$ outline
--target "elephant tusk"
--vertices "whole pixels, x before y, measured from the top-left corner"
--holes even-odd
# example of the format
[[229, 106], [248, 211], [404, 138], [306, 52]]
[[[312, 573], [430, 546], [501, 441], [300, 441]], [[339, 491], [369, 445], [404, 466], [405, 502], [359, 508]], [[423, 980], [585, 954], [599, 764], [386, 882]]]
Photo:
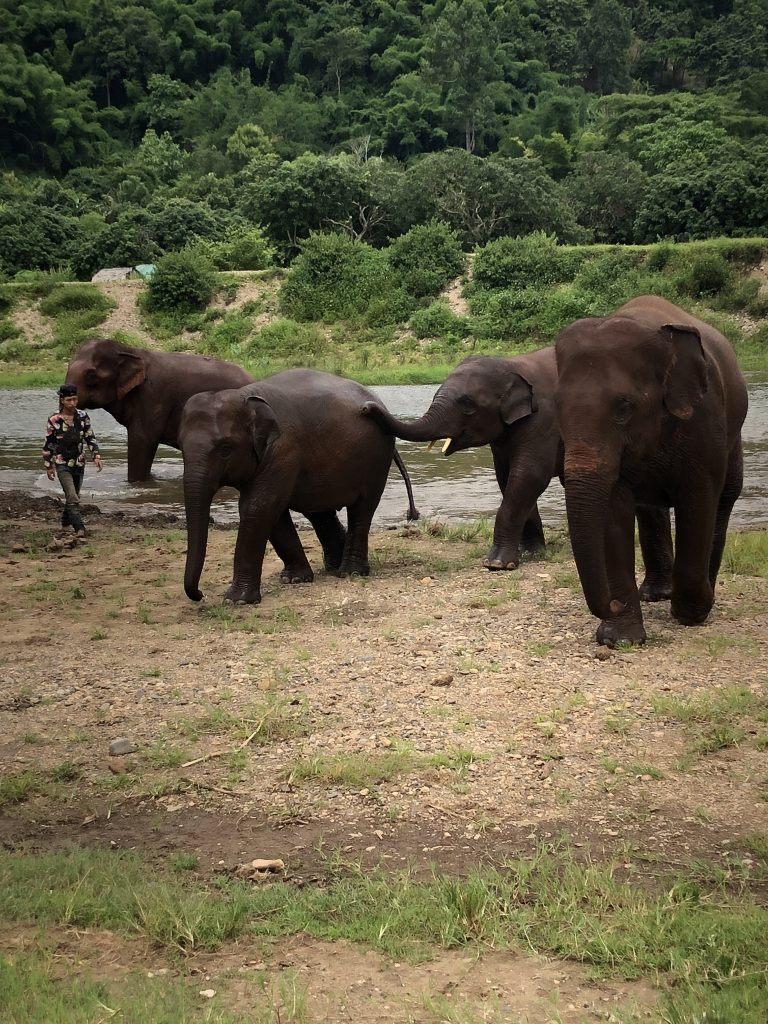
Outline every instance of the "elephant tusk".
[[428, 443], [426, 451], [431, 451], [434, 446], [436, 442], [434, 439]]
[[446, 454], [446, 453], [452, 442], [452, 438], [448, 437], [445, 441], [442, 450], [442, 454]]

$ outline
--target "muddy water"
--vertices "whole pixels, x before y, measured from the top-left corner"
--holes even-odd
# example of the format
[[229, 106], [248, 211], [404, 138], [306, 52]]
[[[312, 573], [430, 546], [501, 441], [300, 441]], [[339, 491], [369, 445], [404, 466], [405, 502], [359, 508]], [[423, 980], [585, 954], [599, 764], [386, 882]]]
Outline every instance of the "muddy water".
[[[425, 445], [397, 442], [412, 479], [417, 504], [421, 513], [447, 521], [459, 521], [494, 514], [500, 500], [488, 448], [473, 449], [444, 459], [437, 448], [427, 453]], [[82, 500], [98, 504], [103, 511], [168, 511], [183, 514], [182, 460], [178, 451], [161, 446], [155, 461], [153, 481], [134, 486], [126, 483], [126, 432], [106, 411], [94, 410], [91, 418], [105, 458], [105, 470], [100, 474], [89, 464], [83, 487]], [[46, 418], [57, 406], [55, 394], [49, 390], [4, 391], [0, 416], [0, 492], [17, 488], [34, 495], [61, 494], [58, 482], [48, 482], [39, 457]], [[750, 407], [744, 430], [745, 460], [745, 485], [730, 522], [738, 528], [768, 524], [768, 375], [760, 374], [749, 379]], [[396, 416], [419, 416], [428, 406], [437, 386], [384, 386], [373, 389]], [[393, 469], [374, 523], [381, 526], [402, 522], [407, 505], [404, 487], [397, 471]], [[563, 525], [565, 517], [563, 490], [555, 480], [539, 501], [542, 518], [548, 526]], [[217, 522], [237, 521], [237, 492], [222, 488], [214, 502], [213, 515]]]

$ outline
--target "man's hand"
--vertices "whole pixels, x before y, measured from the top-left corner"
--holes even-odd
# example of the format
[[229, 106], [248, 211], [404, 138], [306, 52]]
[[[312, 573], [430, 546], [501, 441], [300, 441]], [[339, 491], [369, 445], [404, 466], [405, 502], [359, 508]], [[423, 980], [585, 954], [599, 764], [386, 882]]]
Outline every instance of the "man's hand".
[[54, 467], [50, 466], [46, 468], [46, 473], [49, 480], [53, 480], [55, 477], [55, 472]]

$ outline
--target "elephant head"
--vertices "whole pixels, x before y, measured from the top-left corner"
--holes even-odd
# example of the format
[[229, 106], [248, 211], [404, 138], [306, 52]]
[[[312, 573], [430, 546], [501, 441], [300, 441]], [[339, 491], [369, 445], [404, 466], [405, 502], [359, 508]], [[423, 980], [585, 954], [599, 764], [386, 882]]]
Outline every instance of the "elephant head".
[[376, 403], [367, 403], [363, 411], [372, 417], [388, 432], [401, 439], [411, 441], [433, 441], [444, 438], [443, 454], [449, 455], [456, 451], [487, 444], [499, 438], [508, 426], [536, 411], [538, 407], [533, 385], [506, 359], [482, 356], [465, 359], [443, 383], [435, 394], [429, 409], [418, 420], [400, 421]]
[[251, 388], [200, 393], [191, 397], [184, 406], [179, 435], [184, 462], [184, 494], [188, 540], [184, 584], [185, 591], [190, 600], [199, 601], [203, 596], [198, 586], [206, 554], [211, 502], [221, 486], [230, 486], [242, 491], [250, 485], [260, 469], [266, 465], [272, 446], [279, 435], [277, 420], [269, 403]]
[[617, 616], [625, 607], [611, 598], [605, 550], [608, 510], [619, 486], [632, 499], [632, 483], [661, 447], [663, 429], [670, 417], [681, 424], [689, 419], [708, 387], [707, 361], [698, 328], [684, 323], [657, 323], [639, 316], [618, 315], [579, 320], [562, 331], [555, 344], [558, 370], [556, 409], [564, 447], [564, 472], [567, 515], [572, 546], [589, 611], [603, 620]]
[[69, 364], [66, 377], [66, 383], [75, 385], [78, 390], [78, 404], [83, 408], [104, 408], [110, 411], [133, 389], [144, 383], [147, 377], [147, 356], [141, 349], [135, 349], [110, 339], [94, 339], [81, 345]]

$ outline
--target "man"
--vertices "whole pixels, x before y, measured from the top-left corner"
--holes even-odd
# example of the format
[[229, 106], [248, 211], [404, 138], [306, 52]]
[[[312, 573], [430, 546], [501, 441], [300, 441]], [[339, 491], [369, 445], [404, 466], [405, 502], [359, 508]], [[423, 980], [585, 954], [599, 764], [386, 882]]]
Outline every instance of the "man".
[[84, 446], [87, 444], [93, 456], [98, 472], [102, 471], [103, 463], [88, 414], [77, 409], [77, 388], [71, 384], [64, 384], [58, 389], [59, 411], [48, 418], [46, 433], [42, 454], [48, 479], [53, 480], [56, 474], [65, 494], [66, 503], [62, 518], [62, 526], [72, 525], [78, 538], [85, 537], [85, 528], [80, 511], [79, 496], [84, 474], [85, 461]]

